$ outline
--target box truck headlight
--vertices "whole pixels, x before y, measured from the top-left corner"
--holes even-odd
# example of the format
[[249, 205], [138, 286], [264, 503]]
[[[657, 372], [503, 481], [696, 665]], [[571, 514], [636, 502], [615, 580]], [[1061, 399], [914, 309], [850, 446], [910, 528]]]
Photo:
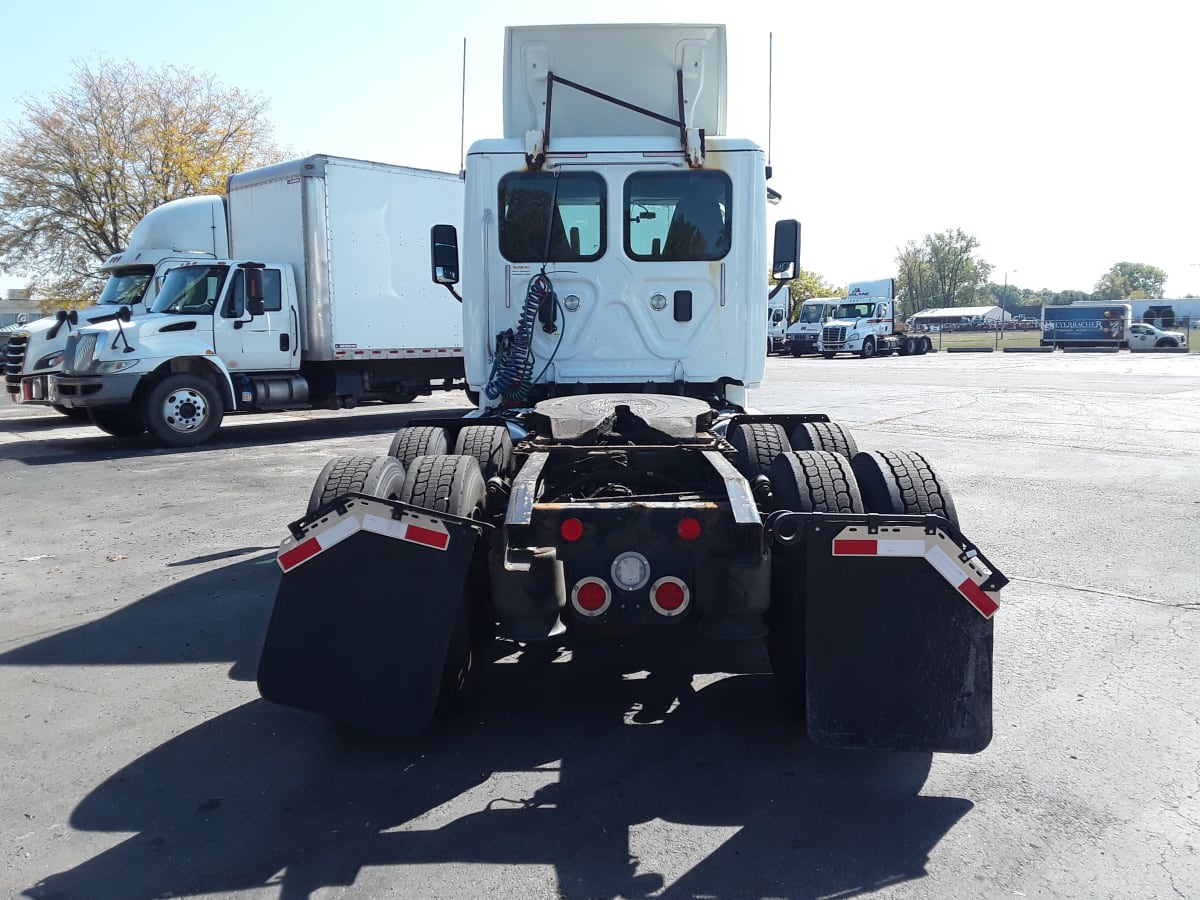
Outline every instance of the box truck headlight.
[[122, 359], [100, 362], [96, 368], [97, 374], [114, 374], [131, 368], [140, 362], [136, 359]]
[[37, 362], [33, 368], [37, 370], [52, 368], [57, 368], [61, 366], [65, 355], [65, 351], [58, 351], [44, 357]]

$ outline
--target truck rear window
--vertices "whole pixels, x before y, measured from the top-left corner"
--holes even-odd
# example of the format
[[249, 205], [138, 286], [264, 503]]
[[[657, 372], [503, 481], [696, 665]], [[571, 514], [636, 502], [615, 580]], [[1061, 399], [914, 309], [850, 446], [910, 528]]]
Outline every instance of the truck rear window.
[[598, 174], [582, 172], [522, 172], [507, 174], [499, 183], [499, 245], [502, 255], [511, 262], [546, 262], [591, 261], [601, 257], [605, 249], [606, 198], [604, 181]]
[[624, 242], [627, 255], [636, 260], [684, 261], [721, 259], [729, 252], [731, 240], [731, 181], [726, 173], [715, 171], [642, 173], [631, 175], [625, 182], [625, 211]]

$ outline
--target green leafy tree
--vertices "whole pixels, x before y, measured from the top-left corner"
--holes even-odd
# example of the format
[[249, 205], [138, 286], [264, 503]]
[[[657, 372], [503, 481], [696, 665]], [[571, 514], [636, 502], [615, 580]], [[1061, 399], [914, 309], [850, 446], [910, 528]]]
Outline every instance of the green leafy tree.
[[42, 98], [22, 97], [23, 119], [0, 134], [0, 270], [29, 275], [44, 309], [94, 301], [101, 282], [94, 270], [108, 256], [123, 249], [133, 227], [148, 211], [169, 200], [202, 193], [222, 193], [229, 174], [284, 159], [284, 153], [273, 144], [262, 97], [221, 86], [214, 76], [172, 66], [146, 70], [130, 62], [103, 61], [93, 66], [79, 64], [69, 85]]
[[979, 241], [958, 228], [944, 232], [926, 235], [920, 242], [910, 241], [897, 250], [897, 293], [908, 315], [923, 309], [978, 305], [981, 301], [977, 295], [988, 280], [993, 267], [978, 255]]
[[847, 289], [833, 286], [822, 276], [814, 272], [800, 269], [795, 277], [788, 285], [790, 303], [788, 321], [792, 322], [799, 316], [800, 308], [805, 300], [817, 297], [834, 297], [845, 298]]
[[1116, 263], [1095, 285], [1095, 298], [1108, 301], [1119, 301], [1133, 299], [1145, 299], [1162, 297], [1167, 276], [1164, 270], [1150, 265], [1126, 262]]

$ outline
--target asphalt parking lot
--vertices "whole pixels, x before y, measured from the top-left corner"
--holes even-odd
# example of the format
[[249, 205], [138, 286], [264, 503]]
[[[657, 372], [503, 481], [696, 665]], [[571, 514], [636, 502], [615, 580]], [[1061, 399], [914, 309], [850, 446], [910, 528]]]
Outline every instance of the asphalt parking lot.
[[996, 620], [995, 740], [977, 756], [828, 752], [812, 747], [778, 704], [760, 647], [689, 640], [653, 647], [631, 644], [542, 660], [500, 646], [484, 704], [407, 743], [383, 743], [260, 700], [253, 682], [257, 658], [278, 575], [273, 553], [328, 458], [348, 453], [384, 453], [401, 417], [467, 409], [461, 392], [426, 398], [410, 405], [230, 418], [214, 443], [187, 452], [155, 448], [146, 437], [121, 442], [52, 412], [0, 405], [0, 896], [45, 898], [270, 897], [753, 898], [876, 897], [1192, 897], [1200, 879], [1200, 458], [1200, 355], [942, 355], [866, 360], [775, 357], [752, 401], [761, 411], [822, 411], [852, 429], [861, 448], [924, 451], [952, 486], [964, 531], [1011, 579]]

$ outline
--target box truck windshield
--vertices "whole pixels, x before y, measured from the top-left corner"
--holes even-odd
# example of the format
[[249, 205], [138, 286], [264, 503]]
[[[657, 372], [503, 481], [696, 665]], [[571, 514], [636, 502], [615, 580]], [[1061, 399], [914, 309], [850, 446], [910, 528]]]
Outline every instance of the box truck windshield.
[[98, 305], [133, 305], [139, 303], [143, 298], [154, 274], [154, 266], [148, 265], [127, 268], [112, 272], [98, 300]]

